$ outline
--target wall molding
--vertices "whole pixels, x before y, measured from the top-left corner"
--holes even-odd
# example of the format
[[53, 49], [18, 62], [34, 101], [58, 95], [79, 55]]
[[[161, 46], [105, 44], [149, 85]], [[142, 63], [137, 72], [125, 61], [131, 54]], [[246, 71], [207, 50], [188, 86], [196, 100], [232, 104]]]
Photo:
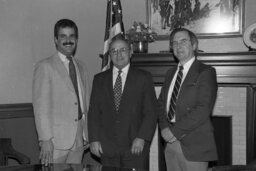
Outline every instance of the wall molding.
[[14, 104], [0, 104], [0, 119], [4, 119], [19, 118], [30, 117], [34, 117], [33, 110], [33, 108], [32, 103], [18, 103]]
[[[212, 66], [216, 69], [217, 73], [217, 79], [218, 83], [232, 83], [230, 84], [237, 83], [252, 83], [256, 84], [256, 52], [231, 52], [229, 53], [198, 53], [197, 59], [204, 63]], [[175, 68], [177, 64], [177, 60], [175, 58], [172, 53], [152, 53], [138, 54], [134, 53], [131, 60], [133, 66], [146, 70], [152, 73], [153, 79], [155, 84], [160, 85], [164, 82], [164, 77], [168, 69]]]

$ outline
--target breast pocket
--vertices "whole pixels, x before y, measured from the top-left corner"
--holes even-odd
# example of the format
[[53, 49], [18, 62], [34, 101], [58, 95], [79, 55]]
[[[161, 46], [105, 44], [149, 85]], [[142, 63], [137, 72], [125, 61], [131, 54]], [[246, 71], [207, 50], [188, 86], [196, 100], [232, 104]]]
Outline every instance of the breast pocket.
[[[193, 103], [194, 105], [197, 99], [198, 98], [200, 85], [195, 82], [191, 82], [191, 83], [184, 85], [184, 87], [182, 87], [181, 91], [180, 91], [178, 99], [182, 102], [182, 105], [187, 104], [188, 106], [188, 104], [193, 106]], [[184, 106], [183, 107], [184, 109]]]
[[195, 87], [199, 86], [197, 81], [193, 81], [195, 82], [191, 82], [187, 84], [187, 87]]

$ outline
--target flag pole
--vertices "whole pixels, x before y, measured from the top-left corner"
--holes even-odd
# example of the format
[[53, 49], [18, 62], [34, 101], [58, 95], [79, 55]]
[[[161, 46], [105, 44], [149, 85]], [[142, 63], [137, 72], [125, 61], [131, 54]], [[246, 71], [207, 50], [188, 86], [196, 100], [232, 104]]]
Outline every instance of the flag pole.
[[[112, 30], [111, 32], [112, 28], [112, 16], [113, 10], [112, 6], [113, 4], [113, 0], [110, 0], [110, 15], [109, 13], [110, 17], [110, 21], [109, 32], [109, 36], [107, 44], [108, 46], [107, 47], [107, 51], [109, 51], [109, 45], [110, 41], [112, 37], [112, 34], [111, 36]], [[110, 60], [111, 60], [109, 56], [109, 52], [108, 53], [108, 59], [106, 67], [103, 68], [103, 71], [108, 70], [106, 69], [110, 68]]]
[[110, 0], [111, 3], [110, 8], [111, 9], [110, 12], [110, 21], [109, 34], [110, 39], [109, 40], [112, 38], [111, 32], [112, 33], [111, 31], [112, 27], [112, 11], [113, 13], [112, 9], [113, 10], [112, 6], [113, 4], [113, 0]]
[[104, 50], [103, 55], [101, 55], [103, 59], [102, 62], [102, 71], [104, 71], [111, 67], [110, 64], [111, 64], [108, 49], [109, 51], [109, 44], [112, 40], [114, 37], [119, 36], [124, 34], [124, 29], [122, 19], [122, 14], [121, 1], [119, 0], [107, 0], [107, 11], [106, 16], [107, 14], [106, 21], [105, 29], [104, 46]]
[[[108, 36], [106, 40], [106, 32], [105, 34], [104, 47], [103, 51], [103, 55], [101, 55], [102, 59], [102, 71], [104, 71], [108, 69], [109, 67], [110, 62], [108, 61], [110, 60], [108, 55], [109, 43], [111, 30], [112, 20], [112, 0], [107, 0], [107, 6], [106, 21], [109, 19], [109, 22], [106, 22], [106, 23], [105, 27], [109, 29], [105, 30], [108, 32]], [[106, 62], [106, 63], [104, 62], [105, 60]], [[110, 6], [109, 4], [110, 2]]]

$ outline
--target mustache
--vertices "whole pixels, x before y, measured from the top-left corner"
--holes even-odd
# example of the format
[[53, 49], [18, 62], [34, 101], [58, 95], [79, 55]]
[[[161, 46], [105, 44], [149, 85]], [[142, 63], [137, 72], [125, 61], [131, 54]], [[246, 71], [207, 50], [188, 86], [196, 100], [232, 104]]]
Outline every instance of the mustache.
[[74, 43], [72, 42], [65, 42], [63, 43], [64, 47], [66, 45], [74, 45]]

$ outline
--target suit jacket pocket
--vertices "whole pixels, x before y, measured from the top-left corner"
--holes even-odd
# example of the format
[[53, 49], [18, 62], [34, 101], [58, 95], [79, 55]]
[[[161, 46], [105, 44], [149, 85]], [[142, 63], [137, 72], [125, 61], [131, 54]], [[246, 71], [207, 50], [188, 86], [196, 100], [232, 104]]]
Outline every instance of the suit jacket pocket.
[[116, 157], [117, 153], [117, 150], [113, 144], [109, 142], [105, 141], [103, 142], [102, 140], [101, 143], [103, 153], [102, 155], [109, 158]]
[[55, 145], [57, 149], [67, 149], [71, 148], [74, 142], [76, 133], [76, 128], [75, 128], [71, 125], [62, 125], [58, 124], [53, 126], [53, 137], [54, 145]]
[[189, 87], [194, 86], [198, 86], [198, 83], [196, 82], [191, 82], [186, 85], [187, 86]]

